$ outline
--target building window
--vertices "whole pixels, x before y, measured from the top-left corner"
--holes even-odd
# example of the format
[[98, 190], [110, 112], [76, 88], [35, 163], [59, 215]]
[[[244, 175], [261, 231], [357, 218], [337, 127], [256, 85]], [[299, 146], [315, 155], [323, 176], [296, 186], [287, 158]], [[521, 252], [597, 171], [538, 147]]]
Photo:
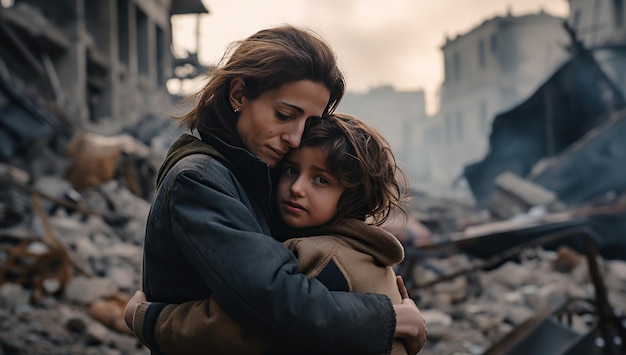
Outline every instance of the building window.
[[448, 113], [445, 117], [445, 137], [446, 143], [450, 143], [452, 142], [453, 134], [453, 126], [452, 128], [453, 123], [452, 118]]
[[457, 112], [456, 117], [456, 136], [457, 140], [461, 141], [463, 139], [464, 131], [463, 116], [461, 112]]
[[166, 69], [165, 58], [167, 45], [163, 29], [157, 26], [156, 29], [156, 49], [157, 81], [157, 86], [165, 86], [167, 78], [166, 77]]
[[571, 27], [575, 29], [578, 29], [580, 24], [580, 18], [581, 14], [579, 9], [575, 9], [573, 15], [572, 20]]
[[497, 36], [498, 35], [494, 34], [490, 37], [490, 49], [492, 53], [496, 53], [498, 49], [498, 43]]
[[481, 69], [484, 69], [486, 66], [485, 49], [485, 45], [483, 40], [480, 40], [478, 43], [478, 55], [479, 65]]
[[147, 15], [139, 8], [137, 7], [135, 12], [136, 16], [137, 39], [136, 43], [138, 68], [139, 73], [145, 75], [149, 73], [149, 27], [150, 26]]
[[460, 54], [461, 53], [455, 52], [453, 56], [453, 72], [455, 82], [460, 80], [461, 61]]
[[428, 146], [430, 147], [434, 147], [440, 144], [441, 140], [441, 128], [439, 127], [433, 127], [427, 130], [427, 132], [426, 139], [425, 137]]
[[118, 13], [117, 15], [118, 23], [117, 21], [118, 30], [117, 28], [118, 36], [118, 60], [128, 66], [129, 64], [129, 49], [129, 4], [128, 0], [118, 0], [117, 5], [117, 9]]
[[488, 132], [488, 127], [489, 121], [488, 123], [489, 116], [488, 118], [487, 103], [483, 101], [482, 101], [479, 108], [480, 112], [480, 128], [482, 133], [484, 134]]
[[614, 6], [615, 26], [616, 28], [620, 28], [624, 27], [624, 0], [614, 0]]

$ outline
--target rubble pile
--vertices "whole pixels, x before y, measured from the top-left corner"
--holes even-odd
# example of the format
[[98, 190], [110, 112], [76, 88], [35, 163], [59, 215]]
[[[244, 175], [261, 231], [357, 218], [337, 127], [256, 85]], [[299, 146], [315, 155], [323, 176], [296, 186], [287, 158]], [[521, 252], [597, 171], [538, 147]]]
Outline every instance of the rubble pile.
[[[583, 256], [567, 247], [561, 247], [558, 251], [534, 249], [528, 251], [515, 261], [508, 261], [490, 270], [484, 270], [436, 283], [432, 286], [412, 290], [411, 294], [419, 305], [428, 325], [428, 341], [420, 354], [482, 354], [493, 344], [538, 313], [558, 307], [570, 299], [580, 299], [593, 300], [595, 296], [594, 286], [589, 276], [588, 267]], [[608, 289], [608, 298], [616, 314], [621, 315], [626, 312], [626, 262], [619, 260], [604, 260], [599, 258], [601, 272]], [[426, 260], [415, 268], [413, 275], [417, 284], [425, 284], [453, 271], [470, 267], [472, 260], [466, 254], [459, 254], [449, 257]], [[587, 307], [591, 309], [588, 314], [573, 321], [579, 332], [588, 332], [598, 322], [595, 309], [587, 303]]]
[[[129, 189], [113, 180], [98, 188], [84, 191], [80, 196], [83, 209], [101, 213], [83, 213], [40, 198], [43, 216], [36, 213], [21, 216], [22, 223], [0, 228], [0, 354], [148, 354], [126, 327], [121, 317], [125, 305], [131, 294], [140, 287], [143, 234], [150, 203], [130, 193]], [[61, 199], [64, 191], [71, 189], [67, 181], [53, 177], [44, 177], [34, 184], [42, 191]]]

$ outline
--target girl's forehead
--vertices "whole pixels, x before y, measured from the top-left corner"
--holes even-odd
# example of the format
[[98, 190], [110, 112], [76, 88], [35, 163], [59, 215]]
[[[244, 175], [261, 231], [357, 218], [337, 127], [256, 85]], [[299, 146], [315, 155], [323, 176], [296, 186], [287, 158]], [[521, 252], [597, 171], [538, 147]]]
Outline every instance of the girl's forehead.
[[319, 169], [328, 170], [328, 156], [329, 154], [328, 149], [324, 149], [323, 147], [307, 146], [301, 146], [291, 151], [287, 157], [287, 161], [292, 163], [296, 163], [302, 167], [309, 167]]
[[293, 157], [294, 159], [301, 160], [309, 160], [314, 159], [318, 160], [321, 159], [326, 160], [328, 156], [328, 150], [323, 147], [317, 146], [300, 146], [294, 149], [289, 153], [289, 157]]

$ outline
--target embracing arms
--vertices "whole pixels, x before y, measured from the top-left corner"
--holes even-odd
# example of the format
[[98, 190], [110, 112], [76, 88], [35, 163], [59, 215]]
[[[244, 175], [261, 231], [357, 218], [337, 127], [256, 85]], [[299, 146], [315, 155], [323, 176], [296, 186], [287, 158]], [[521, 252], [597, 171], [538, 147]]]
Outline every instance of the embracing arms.
[[[221, 309], [213, 297], [209, 299], [200, 301], [191, 301], [180, 304], [152, 304], [148, 302], [143, 292], [137, 291], [127, 305], [124, 315], [125, 321], [129, 328], [133, 330], [143, 344], [165, 354], [185, 353], [190, 355], [206, 353], [207, 349], [211, 349], [211, 354], [230, 354], [234, 353], [252, 355], [265, 353], [272, 345], [272, 340], [258, 333], [245, 329], [235, 322]], [[415, 304], [409, 297], [401, 277], [397, 276], [398, 286], [403, 297], [402, 304], [394, 305], [397, 321], [394, 337], [402, 339], [408, 354], [417, 354], [426, 342], [427, 329], [424, 320]], [[151, 306], [153, 321], [145, 322], [146, 315]], [[150, 340], [146, 340], [146, 334], [150, 334]], [[143, 329], [147, 326], [155, 329]]]
[[[164, 226], [171, 230], [173, 245], [161, 245], [165, 242], [146, 239], [146, 255], [153, 260], [177, 250], [200, 285], [195, 288], [210, 289], [210, 293], [200, 297], [193, 296], [200, 294], [189, 282], [182, 282], [175, 287], [176, 276], [168, 282], [164, 281], [157, 264], [152, 271], [148, 268], [144, 289], [150, 301], [178, 303], [195, 299], [205, 299], [212, 295], [226, 312], [244, 328], [257, 330], [267, 337], [297, 344], [303, 348], [324, 353], [340, 352], [385, 353], [390, 349], [396, 326], [396, 318], [392, 304], [386, 296], [371, 294], [352, 294], [345, 292], [331, 292], [315, 279], [310, 280], [299, 272], [296, 259], [283, 245], [263, 232], [252, 207], [242, 188], [233, 182], [235, 178], [227, 173], [215, 173], [215, 167], [210, 171], [186, 171], [176, 176], [169, 189], [168, 195], [151, 215], [148, 225], [148, 234], [162, 232]], [[144, 332], [154, 331], [154, 323], [148, 325], [144, 320]], [[156, 322], [157, 317], [145, 318], [151, 322]], [[151, 304], [150, 308], [159, 309], [164, 307]], [[163, 255], [153, 256], [160, 250]], [[179, 292], [175, 296], [166, 292]]]
[[[315, 279], [309, 280], [299, 272], [296, 259], [282, 244], [269, 237], [257, 220], [258, 216], [243, 189], [229, 172], [216, 172], [216, 166], [211, 166], [209, 171], [186, 171], [177, 175], [153, 207], [145, 246], [148, 257], [160, 261], [150, 253], [159, 253], [159, 247], [164, 255], [179, 251], [182, 264], [187, 265], [200, 289], [209, 289], [209, 293], [196, 292], [193, 282], [179, 282], [175, 288], [168, 282], [155, 287], [162, 275], [153, 270], [150, 278], [151, 261], [146, 262], [149, 273], [143, 287], [151, 301], [177, 303], [196, 299], [210, 310], [209, 296], [213, 295], [227, 314], [245, 329], [253, 329], [269, 339], [278, 339], [318, 353], [358, 352], [363, 353], [383, 353], [388, 352], [395, 334], [418, 338], [417, 332], [403, 331], [404, 320], [416, 327], [415, 315], [420, 315], [416, 307], [408, 305], [393, 306], [386, 296], [371, 294], [352, 294], [345, 292], [331, 292]], [[146, 338], [158, 338], [160, 329], [154, 328], [161, 312], [170, 309], [162, 303], [151, 303], [146, 308], [143, 331]], [[169, 244], [156, 246], [150, 235], [159, 231], [175, 236]], [[198, 330], [183, 333], [173, 327], [177, 341], [183, 342], [198, 335]], [[176, 295], [162, 294], [160, 290], [167, 289], [184, 289]], [[396, 312], [399, 323], [396, 328]], [[176, 276], [170, 282], [176, 283]]]

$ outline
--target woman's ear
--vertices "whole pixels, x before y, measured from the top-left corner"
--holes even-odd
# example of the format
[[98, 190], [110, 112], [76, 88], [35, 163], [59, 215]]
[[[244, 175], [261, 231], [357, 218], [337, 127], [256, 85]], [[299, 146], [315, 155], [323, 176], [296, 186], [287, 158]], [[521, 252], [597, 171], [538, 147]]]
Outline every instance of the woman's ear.
[[239, 110], [243, 103], [245, 90], [245, 84], [242, 78], [235, 78], [230, 82], [229, 99], [230, 103], [233, 110]]

